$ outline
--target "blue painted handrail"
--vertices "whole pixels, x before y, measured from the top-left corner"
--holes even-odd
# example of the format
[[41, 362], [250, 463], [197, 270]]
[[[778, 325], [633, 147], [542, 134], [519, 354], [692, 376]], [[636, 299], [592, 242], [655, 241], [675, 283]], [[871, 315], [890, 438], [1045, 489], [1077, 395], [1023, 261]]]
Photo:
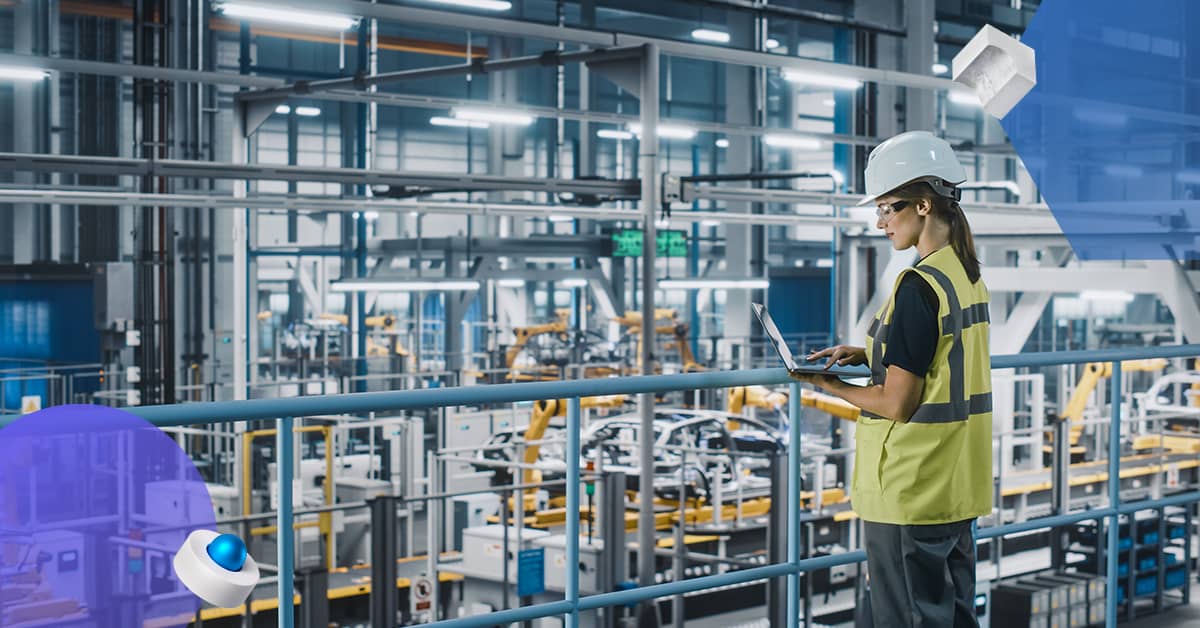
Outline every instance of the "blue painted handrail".
[[[798, 417], [800, 389], [783, 368], [736, 371], [527, 383], [220, 402], [129, 408], [132, 412], [161, 427], [332, 414], [356, 414], [440, 407], [481, 405], [564, 398], [572, 400], [568, 414], [568, 448], [578, 448], [578, 396], [649, 393], [755, 385], [792, 384], [788, 415]], [[776, 577], [789, 577], [788, 626], [798, 626], [798, 575], [808, 571], [864, 561], [863, 550], [800, 560], [798, 482], [793, 485], [787, 505], [788, 539], [788, 562], [669, 583], [580, 597], [577, 577], [567, 577], [565, 600], [432, 623], [447, 628], [479, 628], [552, 616], [568, 616], [568, 626], [573, 626], [580, 611], [636, 603], [652, 599]], [[1200, 490], [1161, 499], [1124, 503], [1119, 502], [1119, 461], [1120, 403], [1113, 406], [1110, 434], [1109, 507], [1054, 516], [978, 530], [977, 539], [989, 539], [1017, 533], [1068, 525], [1087, 520], [1109, 519], [1141, 509], [1200, 502]], [[1200, 356], [1200, 345], [1174, 345], [1147, 348], [1035, 353], [992, 357], [993, 369], [1036, 367], [1094, 362], [1114, 362], [1111, 382], [1113, 399], [1120, 399], [1121, 361], [1154, 358], [1192, 358]], [[1116, 525], [1110, 525], [1106, 626], [1115, 626], [1116, 612]], [[789, 421], [791, 450], [788, 457], [789, 477], [799, 477], [799, 420]], [[579, 463], [568, 464], [568, 513], [578, 504]], [[567, 555], [578, 556], [578, 521], [568, 525]], [[865, 377], [868, 373], [864, 367], [834, 367], [831, 372], [846, 377]], [[293, 542], [290, 534], [280, 534], [280, 553], [290, 555]], [[280, 609], [292, 606], [288, 589], [280, 586]], [[281, 508], [279, 530], [290, 530], [288, 508]], [[279, 481], [290, 486], [291, 468], [282, 464]], [[291, 613], [280, 613], [280, 627], [292, 626]]]

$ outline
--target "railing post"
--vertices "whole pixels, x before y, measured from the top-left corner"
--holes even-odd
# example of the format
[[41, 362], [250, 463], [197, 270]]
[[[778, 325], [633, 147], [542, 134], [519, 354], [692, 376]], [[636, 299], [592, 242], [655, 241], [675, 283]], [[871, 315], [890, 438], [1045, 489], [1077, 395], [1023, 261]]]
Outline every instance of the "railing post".
[[567, 439], [565, 458], [567, 465], [566, 508], [566, 532], [565, 599], [572, 604], [572, 610], [566, 618], [566, 628], [577, 628], [579, 616], [577, 604], [579, 597], [579, 531], [580, 437], [580, 399], [572, 396], [568, 401], [566, 425]]
[[309, 567], [303, 569], [301, 573], [301, 628], [329, 628], [328, 570], [324, 567]]
[[[784, 452], [775, 452], [770, 459], [770, 488], [771, 508], [769, 514], [768, 535], [768, 556], [772, 564], [785, 563], [789, 560], [785, 538], [787, 499], [787, 470]], [[790, 580], [776, 578], [769, 581], [767, 589], [767, 616], [770, 626], [786, 626], [786, 602]]]
[[396, 497], [389, 495], [379, 495], [368, 500], [371, 525], [371, 579], [372, 585], [369, 597], [369, 618], [372, 626], [394, 626], [399, 605], [399, 594], [396, 586], [397, 572], [397, 563], [396, 540], [397, 536]]
[[[604, 593], [615, 591], [618, 584], [626, 580], [628, 576], [629, 556], [626, 540], [625, 515], [625, 500], [626, 478], [625, 473], [605, 471], [600, 479], [601, 487], [598, 506], [600, 535], [603, 543], [601, 578], [600, 591]], [[618, 624], [616, 617], [620, 612], [619, 607], [608, 607], [603, 610], [603, 620], [598, 624], [602, 628], [617, 628]]]
[[[1109, 503], [1113, 511], [1108, 531], [1107, 544], [1107, 553], [1106, 628], [1114, 628], [1117, 624], [1118, 551], [1120, 515], [1118, 511], [1120, 504], [1119, 492], [1120, 482], [1119, 474], [1120, 462], [1121, 407], [1122, 375], [1121, 361], [1112, 362], [1110, 398], [1111, 416], [1109, 439], [1108, 483]], [[1131, 540], [1134, 535], [1132, 521], [1134, 516], [1130, 513], [1131, 524], [1130, 528]], [[1129, 592], [1128, 604], [1132, 604], [1133, 591]], [[1130, 564], [1130, 571], [1134, 569], [1136, 565]]]
[[277, 439], [277, 476], [279, 483], [279, 502], [277, 512], [278, 595], [278, 628], [294, 628], [294, 553], [292, 492], [294, 471], [293, 417], [283, 417], [278, 420]]
[[[802, 391], [799, 382], [791, 382], [788, 406], [788, 420], [789, 438], [787, 484], [787, 552], [789, 564], [794, 568], [800, 562], [800, 520], [799, 522], [801, 483], [801, 439], [800, 412]], [[795, 628], [799, 625], [799, 572], [793, 572], [788, 575], [786, 627]]]

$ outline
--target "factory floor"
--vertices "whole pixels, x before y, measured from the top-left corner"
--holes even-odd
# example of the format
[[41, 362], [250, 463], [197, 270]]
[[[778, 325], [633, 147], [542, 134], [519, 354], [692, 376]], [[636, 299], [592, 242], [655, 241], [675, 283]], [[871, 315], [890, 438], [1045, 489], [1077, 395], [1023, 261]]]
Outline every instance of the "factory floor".
[[[1200, 626], [1200, 583], [1193, 579], [1191, 590], [1191, 604], [1187, 606], [1179, 606], [1166, 610], [1162, 614], [1146, 616], [1133, 622], [1121, 623], [1128, 628], [1152, 628], [1189, 627]], [[688, 621], [688, 628], [767, 628], [770, 624], [763, 616], [767, 609], [758, 607]], [[837, 628], [853, 628], [853, 623], [837, 624]]]
[[1200, 626], [1200, 585], [1193, 574], [1190, 596], [1190, 604], [1186, 606], [1178, 606], [1165, 611], [1161, 614], [1144, 617], [1133, 622], [1122, 624], [1130, 628], [1160, 628], [1178, 626]]

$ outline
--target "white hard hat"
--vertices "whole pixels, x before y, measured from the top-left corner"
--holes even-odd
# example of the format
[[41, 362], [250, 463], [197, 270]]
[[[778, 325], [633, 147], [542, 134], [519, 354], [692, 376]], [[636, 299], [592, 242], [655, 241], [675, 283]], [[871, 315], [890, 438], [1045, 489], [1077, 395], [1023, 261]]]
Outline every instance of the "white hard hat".
[[904, 185], [919, 179], [939, 179], [946, 184], [934, 181], [934, 190], [944, 195], [955, 197], [953, 188], [967, 179], [966, 171], [958, 160], [948, 142], [926, 131], [909, 131], [890, 138], [871, 151], [865, 171], [866, 197], [857, 205], [864, 205]]

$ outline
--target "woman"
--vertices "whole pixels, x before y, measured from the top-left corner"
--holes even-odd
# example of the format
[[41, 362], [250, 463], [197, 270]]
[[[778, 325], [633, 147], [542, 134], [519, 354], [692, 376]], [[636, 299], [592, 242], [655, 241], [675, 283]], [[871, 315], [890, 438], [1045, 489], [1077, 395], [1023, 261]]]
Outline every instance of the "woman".
[[799, 378], [860, 407], [851, 493], [853, 509], [864, 522], [864, 545], [868, 560], [870, 613], [874, 626], [977, 626], [974, 609], [975, 572], [973, 526], [975, 518], [990, 512], [992, 501], [991, 383], [988, 326], [989, 293], [982, 280], [970, 228], [958, 202], [966, 173], [947, 142], [926, 132], [908, 132], [889, 139], [870, 153], [865, 175], [868, 199], [877, 205], [877, 223], [898, 251], [916, 247], [921, 259], [897, 278], [888, 301], [873, 318], [864, 347], [838, 345], [809, 354], [808, 361], [827, 358], [825, 366], [869, 364], [871, 385], [855, 386], [821, 374], [795, 375]]

